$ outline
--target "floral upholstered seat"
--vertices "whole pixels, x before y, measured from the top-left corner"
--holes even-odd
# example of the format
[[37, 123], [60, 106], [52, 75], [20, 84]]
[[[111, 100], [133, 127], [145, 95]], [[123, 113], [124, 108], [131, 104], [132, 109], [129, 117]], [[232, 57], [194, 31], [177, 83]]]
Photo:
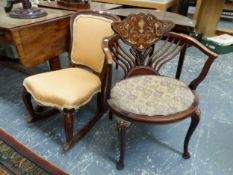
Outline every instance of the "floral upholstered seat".
[[194, 101], [194, 95], [185, 83], [182, 82], [175, 79], [163, 76], [154, 76], [148, 75], [146, 76], [138, 76], [126, 79], [117, 83], [113, 88], [111, 92], [111, 97], [110, 101], [117, 106], [123, 110], [133, 113], [151, 116], [158, 115], [168, 115], [177, 113], [183, 111], [187, 109], [191, 106]]

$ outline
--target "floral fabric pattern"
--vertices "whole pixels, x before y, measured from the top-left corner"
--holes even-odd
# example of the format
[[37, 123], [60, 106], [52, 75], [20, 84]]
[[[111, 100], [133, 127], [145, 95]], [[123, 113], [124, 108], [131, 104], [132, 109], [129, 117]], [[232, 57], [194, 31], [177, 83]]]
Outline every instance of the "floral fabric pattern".
[[138, 76], [126, 79], [119, 82], [114, 86], [111, 92], [111, 97], [110, 101], [120, 108], [124, 110], [132, 113], [151, 116], [156, 115], [165, 115], [174, 114], [185, 110], [189, 108], [192, 104], [194, 100], [194, 95], [191, 91], [186, 84], [178, 80], [172, 78], [161, 76], [148, 75], [146, 76]]

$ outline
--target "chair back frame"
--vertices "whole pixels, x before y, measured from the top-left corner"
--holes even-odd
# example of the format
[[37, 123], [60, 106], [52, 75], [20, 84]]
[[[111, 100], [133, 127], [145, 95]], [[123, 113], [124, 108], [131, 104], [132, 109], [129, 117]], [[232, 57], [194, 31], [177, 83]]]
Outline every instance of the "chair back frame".
[[[195, 39], [189, 36], [184, 34], [180, 34], [170, 31], [174, 24], [170, 21], [161, 21], [149, 14], [147, 15], [142, 13], [135, 15], [131, 15], [126, 19], [121, 22], [116, 22], [112, 23], [112, 27], [117, 34], [106, 38], [104, 46], [106, 56], [113, 60], [123, 69], [125, 78], [137, 75], [149, 74], [156, 75], [160, 75], [160, 69], [167, 63], [173, 59], [179, 54], [183, 54], [182, 52], [186, 47], [190, 45], [195, 47], [205, 54], [207, 58], [201, 72], [196, 78], [192, 80], [189, 86], [194, 91], [197, 87], [206, 76], [212, 63], [217, 56], [218, 55], [211, 51]], [[127, 50], [126, 48], [122, 47], [122, 42], [126, 44], [126, 47], [131, 47]], [[163, 44], [158, 45], [159, 40], [163, 40]], [[179, 71], [177, 67], [177, 72], [182, 70], [182, 65]], [[158, 48], [154, 47], [157, 45], [160, 46]]]
[[[105, 85], [106, 77], [108, 77], [106, 74], [110, 71], [106, 70], [108, 69], [108, 62], [106, 57], [105, 56], [103, 65], [102, 70], [100, 73], [95, 71], [89, 67], [81, 64], [77, 64], [73, 62], [72, 63], [71, 54], [69, 55], [70, 65], [73, 67], [77, 67], [85, 69], [89, 71], [90, 71], [95, 74], [100, 78], [101, 82], [101, 86], [102, 86], [101, 90], [103, 90], [103, 87], [107, 87], [103, 85]], [[71, 17], [70, 26], [73, 26], [73, 24], [76, 18], [80, 15], [91, 15], [99, 17], [104, 17], [104, 18], [112, 20], [114, 22], [119, 22], [120, 20], [120, 18], [118, 16], [112, 15], [111, 14], [100, 11], [96, 11], [86, 10], [84, 11], [82, 11], [75, 14]], [[69, 52], [70, 54], [72, 50], [73, 36], [73, 27], [70, 27], [70, 41]], [[101, 43], [100, 44], [101, 46]]]

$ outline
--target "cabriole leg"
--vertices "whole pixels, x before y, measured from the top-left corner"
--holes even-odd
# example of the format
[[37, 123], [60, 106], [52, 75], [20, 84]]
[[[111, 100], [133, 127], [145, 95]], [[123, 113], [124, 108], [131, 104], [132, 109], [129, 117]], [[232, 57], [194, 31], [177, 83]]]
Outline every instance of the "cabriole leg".
[[116, 167], [118, 170], [122, 170], [124, 167], [124, 161], [125, 145], [125, 134], [126, 126], [124, 122], [125, 121], [121, 121], [117, 123], [117, 128], [119, 137], [120, 145], [120, 156], [118, 161], [117, 162]]
[[185, 159], [189, 159], [190, 157], [190, 153], [188, 151], [188, 145], [191, 137], [198, 124], [200, 120], [200, 112], [198, 109], [191, 117], [191, 121], [190, 126], [186, 135], [184, 143], [184, 149], [183, 158]]

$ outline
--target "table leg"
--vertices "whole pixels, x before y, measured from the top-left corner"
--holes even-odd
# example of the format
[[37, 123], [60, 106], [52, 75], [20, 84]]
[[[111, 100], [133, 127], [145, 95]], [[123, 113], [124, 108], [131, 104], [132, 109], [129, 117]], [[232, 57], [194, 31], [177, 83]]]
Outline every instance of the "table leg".
[[189, 0], [179, 0], [179, 14], [186, 16], [187, 16], [188, 12], [189, 2]]
[[34, 74], [31, 70], [20, 65], [19, 60], [17, 59], [13, 59], [5, 56], [1, 56], [0, 54], [0, 65], [2, 65], [14, 70], [22, 73], [28, 75], [32, 75]]
[[61, 69], [61, 66], [60, 61], [58, 56], [54, 57], [50, 59], [49, 60], [50, 70], [57, 70]]
[[206, 37], [214, 36], [216, 33], [216, 27], [219, 21], [220, 16], [224, 5], [224, 1], [222, 0], [201, 0], [199, 6], [199, 11], [197, 16], [196, 31], [199, 32], [203, 33], [203, 36]]

